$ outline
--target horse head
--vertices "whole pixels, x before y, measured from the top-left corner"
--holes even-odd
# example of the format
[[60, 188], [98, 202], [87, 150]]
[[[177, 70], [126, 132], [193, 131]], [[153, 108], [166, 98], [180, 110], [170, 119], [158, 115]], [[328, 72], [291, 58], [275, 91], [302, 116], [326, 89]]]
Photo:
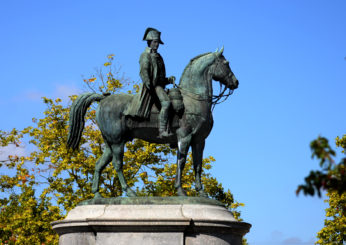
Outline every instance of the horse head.
[[[226, 98], [232, 93], [234, 89], [238, 88], [239, 83], [237, 79], [233, 73], [230, 67], [228, 62], [223, 55], [223, 48], [219, 51], [206, 53], [199, 55], [192, 59], [186, 67], [181, 77], [179, 86], [182, 92], [186, 94], [194, 94], [201, 97], [206, 97], [210, 100], [215, 97], [217, 103], [222, 97]], [[212, 80], [218, 81], [225, 86], [224, 90], [217, 96], [213, 96], [212, 84]], [[228, 95], [223, 95], [227, 88], [230, 90]]]
[[223, 84], [228, 88], [232, 90], [238, 88], [239, 82], [232, 71], [229, 65], [229, 61], [227, 61], [223, 55], [224, 48], [222, 46], [222, 49], [213, 53], [214, 54], [216, 58], [214, 64], [213, 63], [212, 78], [213, 80], [218, 81]]

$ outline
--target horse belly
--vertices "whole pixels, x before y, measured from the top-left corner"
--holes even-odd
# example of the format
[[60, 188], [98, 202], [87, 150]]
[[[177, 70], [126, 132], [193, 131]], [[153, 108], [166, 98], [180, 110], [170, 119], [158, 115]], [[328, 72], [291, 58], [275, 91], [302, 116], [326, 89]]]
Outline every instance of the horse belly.
[[213, 125], [213, 119], [211, 115], [210, 113], [210, 116], [204, 117], [196, 115], [190, 115], [187, 121], [192, 125], [193, 130], [193, 140], [196, 141], [204, 141], [209, 135], [212, 129]]
[[159, 113], [152, 112], [149, 120], [145, 120], [139, 121], [134, 119], [128, 118], [126, 121], [127, 130], [130, 134], [132, 138], [136, 138], [144, 140], [153, 143], [160, 143], [164, 144], [167, 143], [171, 144], [178, 141], [175, 133], [177, 128], [179, 127], [179, 120], [177, 116], [175, 116], [169, 120], [169, 125], [170, 131], [174, 134], [170, 137], [167, 137], [163, 139], [159, 138], [159, 132], [158, 121]]

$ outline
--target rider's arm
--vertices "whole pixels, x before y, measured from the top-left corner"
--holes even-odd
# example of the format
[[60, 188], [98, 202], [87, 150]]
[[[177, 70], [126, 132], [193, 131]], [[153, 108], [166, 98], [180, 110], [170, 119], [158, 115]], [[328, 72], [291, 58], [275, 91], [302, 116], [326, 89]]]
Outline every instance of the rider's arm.
[[140, 58], [140, 76], [145, 86], [146, 86], [149, 90], [151, 86], [150, 69], [151, 71], [150, 56], [148, 53], [143, 53]]
[[175, 80], [176, 80], [175, 76], [171, 76], [167, 78], [166, 79], [166, 84], [175, 84]]

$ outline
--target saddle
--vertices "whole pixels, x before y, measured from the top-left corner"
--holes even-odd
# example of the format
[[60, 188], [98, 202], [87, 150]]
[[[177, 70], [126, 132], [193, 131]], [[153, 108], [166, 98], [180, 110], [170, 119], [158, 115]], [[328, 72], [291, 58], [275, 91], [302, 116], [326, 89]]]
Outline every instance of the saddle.
[[[184, 107], [183, 98], [179, 89], [180, 88], [173, 88], [169, 89], [167, 93], [170, 99], [171, 103], [171, 107], [169, 113], [168, 121], [168, 125], [170, 129], [179, 127], [179, 121], [184, 111]], [[126, 123], [127, 127], [146, 128], [158, 128], [159, 118], [160, 109], [159, 109], [157, 104], [153, 103], [151, 107], [150, 113], [150, 117], [148, 119], [136, 117], [127, 117]]]

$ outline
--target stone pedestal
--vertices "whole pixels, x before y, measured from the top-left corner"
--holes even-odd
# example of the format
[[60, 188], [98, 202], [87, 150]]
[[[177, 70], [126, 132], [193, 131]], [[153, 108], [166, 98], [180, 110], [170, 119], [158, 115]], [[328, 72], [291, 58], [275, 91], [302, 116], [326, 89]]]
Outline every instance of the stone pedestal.
[[89, 245], [93, 244], [106, 245], [110, 244], [125, 245], [144, 245], [148, 244], [153, 245], [193, 245], [202, 244], [225, 245], [240, 245], [242, 238], [249, 230], [251, 225], [244, 222], [239, 222], [235, 220], [231, 212], [215, 201], [205, 198], [190, 198], [141, 198], [119, 198], [109, 202], [109, 199], [104, 199], [103, 203], [107, 203], [111, 202], [114, 204], [104, 204], [100, 203], [96, 204], [78, 206], [69, 212], [65, 220], [57, 221], [52, 223], [53, 229], [60, 235], [59, 245]]

